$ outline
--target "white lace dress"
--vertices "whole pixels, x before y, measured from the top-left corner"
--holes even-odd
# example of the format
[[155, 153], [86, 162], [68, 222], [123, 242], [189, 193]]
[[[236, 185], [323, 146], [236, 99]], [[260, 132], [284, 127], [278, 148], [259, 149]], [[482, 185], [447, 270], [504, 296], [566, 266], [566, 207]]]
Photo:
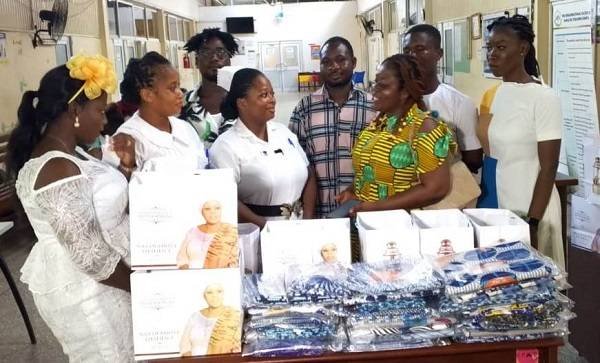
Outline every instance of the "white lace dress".
[[[128, 362], [133, 360], [133, 343], [131, 327], [131, 306], [129, 293], [98, 283], [111, 275], [120, 260], [127, 261], [129, 256], [129, 226], [126, 211], [128, 200], [126, 179], [115, 169], [78, 150], [88, 160], [82, 160], [71, 155], [56, 151], [49, 152], [40, 157], [28, 161], [20, 171], [16, 183], [17, 193], [38, 239], [21, 270], [21, 280], [28, 285], [39, 313], [63, 347], [71, 362]], [[78, 165], [81, 174], [55, 182], [36, 190], [34, 186], [39, 172], [50, 159], [58, 157], [68, 159]]]

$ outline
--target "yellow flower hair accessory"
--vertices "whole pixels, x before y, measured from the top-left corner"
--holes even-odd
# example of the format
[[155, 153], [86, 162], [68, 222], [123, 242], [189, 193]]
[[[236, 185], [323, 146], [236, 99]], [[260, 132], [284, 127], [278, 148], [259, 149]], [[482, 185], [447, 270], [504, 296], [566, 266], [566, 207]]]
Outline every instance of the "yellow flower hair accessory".
[[91, 100], [95, 99], [100, 96], [102, 92], [111, 93], [115, 91], [117, 83], [116, 76], [112, 63], [105, 57], [101, 55], [90, 56], [78, 55], [73, 57], [66, 63], [66, 67], [69, 69], [71, 78], [78, 79], [84, 81], [83, 86], [71, 98], [68, 103], [74, 101], [83, 90], [87, 98]]

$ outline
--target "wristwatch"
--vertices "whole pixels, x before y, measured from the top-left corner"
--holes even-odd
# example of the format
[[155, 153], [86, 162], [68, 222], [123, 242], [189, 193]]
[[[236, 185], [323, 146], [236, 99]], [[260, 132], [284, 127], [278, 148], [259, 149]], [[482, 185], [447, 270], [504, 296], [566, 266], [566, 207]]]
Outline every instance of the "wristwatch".
[[540, 220], [536, 218], [530, 217], [528, 217], [527, 222], [528, 223], [530, 227], [534, 227], [537, 228], [539, 224]]

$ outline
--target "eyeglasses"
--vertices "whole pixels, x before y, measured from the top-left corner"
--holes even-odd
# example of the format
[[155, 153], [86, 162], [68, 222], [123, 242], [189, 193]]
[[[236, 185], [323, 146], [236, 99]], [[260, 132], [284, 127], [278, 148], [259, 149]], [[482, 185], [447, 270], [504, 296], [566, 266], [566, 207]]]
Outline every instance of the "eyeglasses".
[[223, 59], [223, 58], [230, 57], [231, 55], [227, 50], [223, 48], [209, 49], [204, 48], [199, 50], [198, 49], [197, 55], [202, 58], [209, 59], [216, 55], [218, 58]]

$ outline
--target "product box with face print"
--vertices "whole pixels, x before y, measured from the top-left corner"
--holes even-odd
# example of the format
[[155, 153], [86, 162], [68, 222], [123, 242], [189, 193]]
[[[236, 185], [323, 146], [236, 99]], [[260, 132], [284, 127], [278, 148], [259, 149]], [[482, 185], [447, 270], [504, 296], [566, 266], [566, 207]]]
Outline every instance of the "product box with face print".
[[241, 305], [241, 275], [239, 269], [232, 268], [226, 269], [136, 271], [131, 276], [132, 319], [135, 357], [137, 361], [162, 357], [195, 356], [218, 354], [236, 353], [241, 351], [242, 310]]
[[411, 256], [420, 256], [419, 229], [413, 226], [412, 217], [404, 210], [392, 210], [388, 211], [362, 212], [357, 213], [356, 224], [358, 230], [361, 247], [362, 262], [374, 262], [397, 259], [402, 255]]
[[239, 266], [239, 249], [237, 225], [237, 189], [231, 169], [218, 169], [178, 175], [154, 172], [137, 172], [132, 176], [129, 189], [130, 207], [130, 220], [131, 260], [133, 269], [155, 269], [226, 268]]
[[521, 241], [526, 243], [530, 243], [529, 225], [525, 221], [510, 210], [500, 209], [490, 209], [483, 208], [479, 209], [464, 209], [463, 212], [469, 219], [474, 228], [477, 247], [487, 247], [506, 242]]
[[414, 225], [419, 228], [420, 242], [420, 251], [423, 256], [441, 256], [448, 255], [469, 250], [474, 248], [474, 235], [473, 228], [467, 216], [457, 209], [447, 209], [443, 210], [415, 210], [411, 211]]
[[268, 221], [261, 233], [261, 249], [263, 273], [267, 274], [284, 272], [292, 265], [325, 264], [340, 263], [348, 267], [351, 263], [350, 230], [350, 221], [347, 217], [337, 219]]

